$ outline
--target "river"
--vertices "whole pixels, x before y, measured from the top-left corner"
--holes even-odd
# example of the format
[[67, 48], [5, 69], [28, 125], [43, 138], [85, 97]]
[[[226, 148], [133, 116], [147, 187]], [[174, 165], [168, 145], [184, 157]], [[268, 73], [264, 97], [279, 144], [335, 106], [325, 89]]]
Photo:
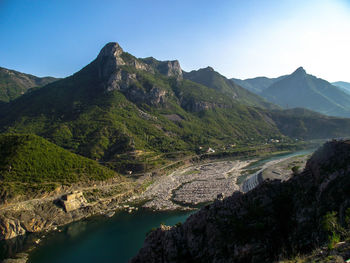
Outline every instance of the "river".
[[142, 246], [147, 232], [163, 223], [167, 225], [174, 225], [179, 222], [183, 222], [192, 212], [153, 212], [140, 210], [131, 214], [124, 212], [120, 212], [111, 218], [103, 216], [96, 217], [72, 223], [62, 228], [60, 232], [56, 231], [45, 237], [37, 247], [31, 254], [28, 262], [35, 263], [75, 263], [79, 262], [90, 263], [109, 263], [113, 262], [118, 263], [126, 263]]
[[[88, 219], [72, 223], [59, 229], [60, 231], [51, 232], [47, 234], [30, 254], [29, 263], [74, 263], [78, 262], [91, 263], [99, 262], [100, 263], [126, 263], [142, 246], [147, 232], [163, 223], [167, 225], [174, 225], [179, 222], [183, 222], [192, 212], [153, 212], [142, 209], [130, 214], [126, 212], [118, 212], [111, 219], [104, 216], [93, 217]], [[0, 242], [0, 259], [27, 249], [32, 246], [37, 234], [30, 234], [20, 238], [15, 243], [14, 240]], [[258, 167], [270, 161], [293, 156], [311, 153], [314, 150], [305, 150], [291, 153], [276, 155], [264, 159], [252, 164], [250, 168]]]

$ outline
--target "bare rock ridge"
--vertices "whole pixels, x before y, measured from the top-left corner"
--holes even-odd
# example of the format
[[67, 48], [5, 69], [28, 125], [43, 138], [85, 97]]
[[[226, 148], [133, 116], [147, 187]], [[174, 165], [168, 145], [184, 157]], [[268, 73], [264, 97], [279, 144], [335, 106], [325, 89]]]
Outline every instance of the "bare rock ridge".
[[158, 73], [169, 77], [173, 77], [178, 80], [182, 80], [182, 70], [178, 61], [158, 61], [152, 58], [142, 59], [137, 58], [128, 53], [124, 52], [118, 43], [112, 42], [107, 44], [103, 47], [95, 61], [97, 64], [98, 76], [101, 81], [101, 87], [108, 92], [115, 90], [118, 90], [122, 92], [132, 101], [136, 103], [147, 103], [153, 105], [164, 103], [167, 92], [159, 87], [156, 86], [148, 87], [148, 89], [140, 88], [143, 85], [137, 85], [142, 80], [142, 76], [136, 72], [131, 72], [124, 67], [130, 67], [137, 70], [147, 72], [153, 74]]
[[141, 59], [143, 62], [155, 69], [155, 71], [166, 76], [170, 77], [174, 77], [179, 80], [183, 79], [183, 73], [180, 64], [178, 60], [168, 61], [159, 61], [152, 57], [148, 57], [148, 58]]
[[[333, 141], [327, 143], [313, 154], [309, 160], [304, 171], [285, 182], [275, 180], [263, 183], [255, 189], [245, 194], [237, 192], [222, 201], [218, 200], [202, 209], [188, 218], [184, 224], [172, 227], [163, 226], [152, 232], [147, 236], [143, 247], [136, 256], [130, 262], [134, 263], [143, 262], [263, 262], [270, 262], [299, 254], [307, 253], [319, 246], [327, 244], [333, 232], [325, 226], [326, 217], [335, 212], [337, 224], [343, 229], [349, 230], [349, 223], [346, 215], [350, 214], [350, 141]], [[350, 255], [346, 255], [345, 261]]]

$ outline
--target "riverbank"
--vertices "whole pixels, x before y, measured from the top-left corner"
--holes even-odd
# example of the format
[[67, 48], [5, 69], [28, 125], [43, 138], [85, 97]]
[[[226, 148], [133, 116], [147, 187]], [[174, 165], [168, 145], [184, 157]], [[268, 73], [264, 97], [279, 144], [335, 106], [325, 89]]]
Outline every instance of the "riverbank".
[[230, 161], [214, 162], [190, 166], [182, 170], [175, 171], [169, 175], [161, 178], [150, 186], [140, 197], [140, 199], [150, 200], [142, 206], [154, 210], [190, 210], [201, 205], [212, 201], [219, 197], [220, 199], [230, 195], [235, 191], [240, 190], [236, 182], [238, 177], [244, 168], [256, 160], [242, 161], [237, 160], [235, 161]]
[[[167, 175], [151, 178], [155, 181], [150, 185], [146, 179], [140, 179], [139, 186], [147, 182], [148, 186], [145, 191], [135, 192], [131, 192], [127, 195], [119, 196], [119, 199], [111, 197], [106, 197], [106, 193], [113, 194], [117, 193], [108, 186], [101, 187], [98, 193], [92, 189], [86, 189], [84, 196], [86, 197], [86, 202], [83, 207], [66, 213], [62, 208], [57, 205], [53, 207], [47, 207], [42, 204], [31, 205], [32, 210], [28, 210], [28, 202], [25, 210], [19, 211], [23, 214], [13, 214], [16, 216], [25, 216], [29, 212], [28, 221], [32, 215], [34, 219], [37, 214], [41, 216], [44, 214], [50, 215], [50, 212], [56, 213], [54, 217], [57, 223], [58, 217], [64, 217], [60, 220], [71, 220], [71, 222], [83, 219], [86, 220], [93, 215], [106, 214], [111, 216], [110, 212], [115, 212], [122, 211], [131, 212], [137, 210], [132, 208], [138, 205], [153, 210], [163, 211], [184, 210], [193, 210], [204, 204], [211, 202], [218, 198], [220, 199], [225, 197], [240, 189], [240, 184], [237, 180], [256, 163], [257, 159], [249, 160], [230, 160], [210, 162], [188, 165]], [[50, 227], [43, 230], [60, 230], [59, 226], [46, 224], [49, 222], [43, 222], [37, 227]], [[33, 239], [34, 248], [38, 245]], [[19, 208], [23, 209], [23, 206], [16, 206]], [[270, 166], [269, 162], [264, 166]], [[94, 195], [85, 194], [90, 192]], [[42, 235], [47, 235], [44, 231]], [[38, 239], [42, 239], [39, 234]]]

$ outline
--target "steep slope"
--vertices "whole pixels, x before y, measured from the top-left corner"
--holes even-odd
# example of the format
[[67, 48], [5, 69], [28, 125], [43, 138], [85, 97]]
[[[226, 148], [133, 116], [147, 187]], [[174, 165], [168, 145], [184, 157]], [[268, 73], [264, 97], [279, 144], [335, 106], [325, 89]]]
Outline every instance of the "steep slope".
[[232, 78], [231, 80], [242, 87], [256, 94], [260, 94], [261, 92], [269, 87], [274, 83], [286, 77], [287, 76], [282, 76], [275, 78], [259, 77], [241, 80], [242, 79], [238, 79]]
[[123, 179], [114, 172], [110, 170], [94, 161], [70, 152], [36, 135], [2, 134], [0, 136], [0, 202], [3, 203], [15, 198], [29, 198], [33, 196], [43, 194], [54, 190], [62, 185], [69, 185], [75, 183], [89, 180], [94, 181], [105, 180], [113, 177]]
[[274, 124], [266, 121], [264, 112], [241, 105], [227, 95], [215, 90], [188, 80], [181, 80], [181, 71], [176, 62], [158, 62], [138, 59], [123, 51], [117, 43], [108, 43], [95, 60], [76, 74], [24, 95], [11, 103], [1, 113], [0, 125], [2, 131], [29, 132], [40, 135], [59, 145], [85, 156], [107, 162], [118, 170], [142, 170], [147, 156], [157, 155], [162, 152], [193, 151], [200, 145], [209, 145], [214, 146], [230, 142], [241, 142], [254, 138], [263, 143], [268, 136], [282, 136]]
[[301, 107], [316, 111], [331, 116], [350, 117], [350, 96], [338, 88], [326, 81], [315, 77], [306, 73], [306, 71], [302, 68], [298, 68], [295, 72], [279, 81], [276, 82], [262, 92], [261, 95], [269, 101], [288, 108]]
[[348, 94], [350, 94], [350, 83], [341, 81], [337, 81], [339, 82], [334, 82], [331, 84], [341, 89]]
[[266, 182], [246, 194], [236, 192], [230, 197], [207, 206], [188, 218], [184, 224], [173, 227], [162, 226], [148, 235], [143, 247], [131, 262], [238, 262], [274, 262], [281, 259], [309, 252], [319, 246], [328, 245], [331, 250], [336, 243], [349, 237], [350, 229], [349, 215], [350, 211], [350, 141], [334, 141], [327, 143], [317, 151], [313, 155], [308, 161], [304, 172], [293, 177], [289, 181], [281, 182], [277, 180]]
[[57, 80], [57, 78], [49, 77], [44, 77], [42, 78], [8, 69], [0, 67], [0, 102], [8, 102], [22, 95], [32, 88], [36, 87], [40, 87]]
[[183, 74], [184, 78], [199, 83], [208, 87], [216, 90], [229, 96], [235, 100], [241, 103], [249, 106], [253, 106], [270, 109], [277, 108], [276, 105], [269, 103], [260, 97], [250, 92], [236, 84], [233, 81], [226, 78], [217, 72], [211, 67], [207, 67], [196, 71], [195, 70], [188, 73], [184, 72]]
[[[349, 133], [343, 132], [347, 130], [350, 131], [350, 124], [349, 119], [346, 119], [328, 116], [302, 108], [296, 108], [287, 110], [279, 111], [272, 111], [270, 116], [273, 120], [277, 126], [280, 132], [293, 138], [305, 139], [326, 138], [336, 138], [349, 137]], [[328, 136], [331, 134], [333, 136]]]
[[[348, 124], [350, 120], [342, 120], [330, 121], [322, 116], [304, 116], [305, 123], [295, 122], [296, 126], [292, 133], [289, 129], [280, 129], [292, 118], [280, 110], [274, 111], [243, 105], [247, 93], [247, 103], [253, 103], [250, 99], [259, 98], [240, 87], [235, 90], [228, 80], [214, 72], [213, 76], [228, 85], [213, 85], [217, 82], [208, 82], [209, 87], [186, 79], [177, 61], [158, 61], [152, 58], [138, 59], [126, 52], [116, 43], [107, 43], [95, 60], [78, 72], [71, 76], [27, 93], [2, 107], [0, 111], [0, 132], [33, 133], [43, 137], [64, 148], [94, 160], [98, 160], [107, 166], [121, 172], [131, 171], [136, 172], [148, 170], [168, 162], [165, 156], [170, 153], [193, 154], [200, 146], [217, 148], [229, 144], [263, 144], [270, 138], [279, 138], [285, 141], [292, 141], [285, 136], [293, 136], [299, 138], [324, 138], [349, 135]], [[324, 132], [315, 132], [310, 125], [316, 117], [315, 123], [322, 123]], [[234, 93], [239, 99], [233, 98]]]

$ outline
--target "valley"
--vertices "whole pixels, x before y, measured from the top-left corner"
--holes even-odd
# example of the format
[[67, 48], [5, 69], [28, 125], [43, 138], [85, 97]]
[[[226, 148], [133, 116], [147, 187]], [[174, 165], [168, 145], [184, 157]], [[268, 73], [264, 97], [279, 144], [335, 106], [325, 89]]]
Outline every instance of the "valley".
[[[54, 242], [61, 242], [54, 237], [62, 235], [60, 231], [66, 231], [65, 224], [78, 220], [84, 220], [77, 223], [69, 223], [74, 228], [82, 224], [86, 226], [77, 232], [86, 235], [86, 229], [95, 229], [101, 221], [100, 229], [105, 223], [115, 222], [116, 226], [124, 223], [119, 221], [126, 216], [130, 222], [127, 227], [131, 228], [133, 220], [146, 215], [153, 219], [150, 223], [155, 227], [159, 226], [163, 217], [176, 218], [180, 215], [189, 215], [201, 207], [210, 203], [217, 199], [221, 200], [236, 191], [240, 191], [240, 187], [245, 183], [238, 184], [236, 179], [255, 169], [275, 169], [279, 163], [285, 162], [283, 171], [288, 173], [290, 169], [289, 164], [294, 164], [295, 158], [310, 151], [298, 151], [294, 153], [285, 153], [262, 158], [260, 162], [257, 158], [246, 160], [224, 160], [207, 161], [196, 164], [189, 164], [166, 175], [154, 178], [153, 182], [143, 191], [133, 192], [119, 196], [109, 190], [115, 186], [122, 187], [120, 183], [107, 182], [103, 184], [87, 187], [78, 187], [66, 189], [67, 193], [71, 190], [82, 192], [88, 201], [81, 204], [83, 206], [77, 210], [67, 212], [61, 208], [62, 213], [49, 205], [62, 196], [62, 195], [24, 201], [14, 204], [4, 206], [0, 208], [1, 213], [8, 216], [14, 212], [24, 212], [28, 215], [31, 211], [41, 216], [42, 224], [36, 224], [38, 233], [22, 236], [2, 242], [3, 250], [12, 243], [20, 242], [17, 252], [27, 252], [41, 262], [39, 257], [47, 257], [43, 253], [47, 246], [53, 246]], [[60, 216], [62, 225], [54, 225], [50, 228], [48, 223]], [[69, 258], [58, 256], [55, 262], [71, 262]], [[148, 180], [146, 176], [138, 179], [135, 183], [141, 186], [144, 182]], [[110, 221], [102, 218], [108, 218], [111, 211], [117, 212]], [[138, 248], [134, 246], [125, 249], [136, 252]], [[142, 243], [143, 236], [139, 240], [139, 247]], [[45, 220], [43, 209], [47, 212]], [[6, 256], [16, 257], [13, 253]], [[179, 221], [170, 221], [173, 225]], [[125, 260], [133, 255], [129, 253]], [[125, 242], [125, 237], [118, 242]], [[93, 235], [89, 238], [97, 239]], [[59, 261], [63, 257], [66, 261]], [[89, 262], [94, 259], [85, 259]], [[28, 262], [32, 262], [30, 256]], [[137, 230], [128, 229], [132, 232]], [[9, 252], [3, 251], [4, 255]], [[55, 231], [47, 233], [48, 230]], [[106, 250], [107, 254], [112, 253]], [[74, 258], [73, 254], [69, 257]], [[28, 236], [33, 238], [24, 238]], [[96, 219], [91, 215], [95, 215]], [[31, 252], [32, 248], [36, 248]]]
[[[57, 231], [68, 224], [97, 216], [113, 217], [115, 213], [136, 213], [146, 211], [167, 213], [173, 211], [190, 213], [208, 205], [225, 200], [238, 193], [250, 192], [266, 181], [280, 180], [284, 181], [304, 168], [307, 156], [297, 161], [294, 157], [280, 155], [269, 157], [274, 154], [291, 152], [316, 147], [327, 139], [349, 136], [350, 119], [326, 116], [303, 108], [284, 109], [235, 84], [210, 67], [189, 72], [182, 71], [178, 61], [160, 61], [153, 58], [137, 58], [123, 50], [118, 43], [112, 42], [106, 44], [92, 62], [76, 73], [66, 78], [55, 80], [41, 87], [20, 86], [28, 91], [0, 104], [0, 202], [0, 240], [21, 240], [34, 233], [40, 237], [29, 244], [41, 243], [42, 232]], [[271, 158], [269, 162], [257, 161], [263, 157]], [[4, 70], [5, 74], [23, 75]]]

